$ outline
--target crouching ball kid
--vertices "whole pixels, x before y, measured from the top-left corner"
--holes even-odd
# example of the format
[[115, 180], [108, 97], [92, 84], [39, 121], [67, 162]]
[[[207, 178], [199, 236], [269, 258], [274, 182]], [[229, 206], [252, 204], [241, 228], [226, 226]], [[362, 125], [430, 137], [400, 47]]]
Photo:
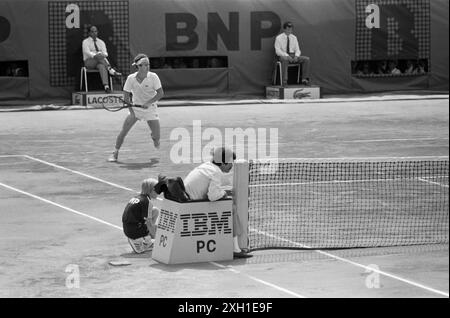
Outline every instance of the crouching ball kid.
[[154, 239], [156, 232], [159, 213], [159, 209], [153, 206], [151, 200], [157, 198], [157, 194], [154, 189], [154, 188], [158, 181], [155, 179], [150, 178], [143, 181], [141, 187], [141, 193], [130, 199], [124, 210], [122, 218], [123, 230], [134, 252], [139, 254], [147, 251], [152, 250]]

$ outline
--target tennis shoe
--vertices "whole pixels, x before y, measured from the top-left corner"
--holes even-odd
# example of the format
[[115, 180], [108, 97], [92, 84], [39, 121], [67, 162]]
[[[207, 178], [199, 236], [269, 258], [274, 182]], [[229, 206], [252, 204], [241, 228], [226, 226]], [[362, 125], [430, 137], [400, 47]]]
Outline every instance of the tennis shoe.
[[118, 151], [114, 151], [110, 157], [108, 158], [108, 162], [117, 162], [118, 158]]
[[143, 238], [133, 239], [128, 238], [128, 241], [134, 252], [138, 254], [144, 253], [146, 250], [146, 248], [144, 244], [144, 240]]
[[154, 146], [158, 151], [160, 148], [160, 141], [158, 140], [153, 140], [154, 144]]
[[110, 75], [113, 76], [121, 76], [122, 74], [114, 69], [113, 68], [109, 68], [109, 70], [108, 70]]
[[147, 236], [143, 238], [143, 244], [145, 251], [149, 251], [153, 249], [154, 243], [150, 236]]
[[241, 259], [250, 258], [254, 255], [252, 255], [244, 251], [240, 251], [242, 252], [233, 252], [233, 258], [236, 259]]

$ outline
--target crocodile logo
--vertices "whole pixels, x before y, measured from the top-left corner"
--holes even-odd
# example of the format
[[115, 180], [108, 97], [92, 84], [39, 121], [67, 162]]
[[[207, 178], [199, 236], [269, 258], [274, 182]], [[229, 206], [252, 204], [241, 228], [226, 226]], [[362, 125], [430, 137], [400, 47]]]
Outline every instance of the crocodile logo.
[[303, 88], [302, 89], [296, 90], [293, 95], [293, 98], [296, 99], [311, 98], [311, 92], [307, 91], [305, 92]]

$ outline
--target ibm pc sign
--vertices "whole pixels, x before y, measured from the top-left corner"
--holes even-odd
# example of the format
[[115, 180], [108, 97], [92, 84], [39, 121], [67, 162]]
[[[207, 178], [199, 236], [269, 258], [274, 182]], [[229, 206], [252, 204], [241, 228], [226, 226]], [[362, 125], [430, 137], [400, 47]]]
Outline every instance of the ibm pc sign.
[[164, 199], [158, 204], [161, 210], [160, 217], [152, 254], [152, 258], [162, 263], [173, 264], [227, 260], [233, 260], [233, 241], [232, 200], [221, 200], [213, 202], [194, 202], [180, 203]]

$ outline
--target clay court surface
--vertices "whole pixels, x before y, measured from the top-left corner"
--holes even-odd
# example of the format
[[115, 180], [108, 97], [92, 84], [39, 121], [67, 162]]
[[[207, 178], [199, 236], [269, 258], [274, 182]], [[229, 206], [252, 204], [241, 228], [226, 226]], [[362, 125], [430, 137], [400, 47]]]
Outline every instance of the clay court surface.
[[[117, 163], [106, 162], [127, 111], [112, 113], [101, 110], [21, 111], [0, 113], [0, 297], [238, 297], [261, 298], [301, 297], [449, 297], [449, 263], [448, 244], [325, 251], [268, 250], [254, 252], [254, 257], [246, 260], [176, 265], [166, 265], [155, 262], [151, 257], [151, 252], [139, 256], [132, 253], [121, 229], [121, 217], [125, 204], [139, 189], [142, 179], [160, 174], [185, 177], [197, 163], [175, 164], [168, 155], [177, 140], [170, 140], [170, 133], [177, 128], [184, 128], [193, 135], [193, 120], [201, 120], [202, 129], [217, 128], [223, 132], [228, 128], [278, 128], [278, 156], [284, 158], [398, 157], [449, 156], [449, 120], [448, 99], [447, 95], [439, 98], [429, 98], [343, 102], [217, 105], [160, 107], [161, 129], [161, 148], [157, 153], [151, 144], [147, 125], [139, 122], [127, 137]], [[108, 263], [115, 260], [128, 261], [128, 266], [113, 266]], [[71, 277], [79, 272], [79, 285], [75, 286]]]

